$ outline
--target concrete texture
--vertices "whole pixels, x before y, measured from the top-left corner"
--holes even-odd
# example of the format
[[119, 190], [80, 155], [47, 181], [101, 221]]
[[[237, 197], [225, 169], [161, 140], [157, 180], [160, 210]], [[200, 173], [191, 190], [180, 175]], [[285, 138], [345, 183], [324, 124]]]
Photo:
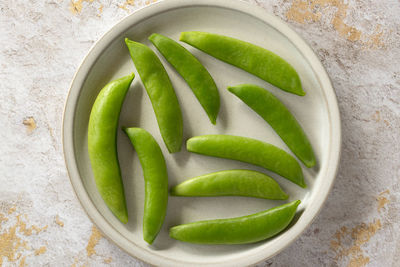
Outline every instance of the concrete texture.
[[[0, 266], [127, 266], [143, 266], [144, 264], [126, 254], [113, 244], [106, 240], [86, 216], [72, 190], [64, 164], [61, 141], [61, 116], [70, 81], [81, 60], [96, 40], [122, 18], [152, 1], [128, 0], [79, 0], [65, 1], [61, 0], [27, 1], [18, 0], [0, 2], [0, 152]], [[308, 42], [320, 58], [330, 75], [339, 100], [343, 127], [343, 147], [340, 171], [332, 191], [320, 215], [298, 240], [283, 252], [258, 266], [399, 266], [400, 258], [400, 63], [400, 2], [393, 0], [382, 1], [328, 0], [287, 1], [279, 0], [249, 0], [251, 4], [258, 5], [286, 21]]]

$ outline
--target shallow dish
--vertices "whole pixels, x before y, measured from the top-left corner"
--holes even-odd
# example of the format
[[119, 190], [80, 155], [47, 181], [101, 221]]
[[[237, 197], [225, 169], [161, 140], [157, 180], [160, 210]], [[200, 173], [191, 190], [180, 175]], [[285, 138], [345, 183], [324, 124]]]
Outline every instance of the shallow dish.
[[[166, 266], [184, 266], [193, 265], [226, 266], [249, 265], [262, 261], [276, 254], [296, 239], [315, 217], [326, 199], [335, 177], [339, 161], [341, 137], [339, 113], [335, 94], [327, 74], [319, 60], [307, 44], [283, 22], [259, 8], [240, 1], [208, 0], [170, 0], [156, 3], [137, 11], [117, 24], [96, 43], [82, 62], [72, 82], [65, 108], [63, 126], [63, 145], [66, 164], [73, 187], [83, 207], [91, 219], [106, 236], [131, 255], [151, 264]], [[221, 108], [216, 126], [211, 125], [204, 111], [185, 82], [160, 55], [160, 57], [169, 74], [182, 108], [184, 124], [184, 141], [195, 135], [220, 133], [247, 136], [271, 143], [291, 152], [270, 127], [241, 101], [227, 91], [225, 87], [245, 83], [253, 83], [268, 89], [283, 101], [299, 121], [312, 143], [317, 159], [317, 166], [311, 169], [303, 168], [307, 189], [303, 189], [274, 174], [248, 164], [191, 154], [183, 146], [181, 152], [172, 155], [168, 153], [160, 135], [152, 107], [138, 75], [134, 81], [124, 103], [120, 119], [120, 125], [142, 127], [149, 131], [160, 144], [167, 162], [170, 186], [192, 177], [220, 170], [242, 168], [262, 171], [275, 178], [290, 197], [289, 202], [299, 198], [302, 202], [294, 220], [289, 228], [274, 238], [253, 244], [228, 246], [203, 246], [179, 242], [168, 237], [168, 230], [171, 226], [198, 220], [242, 216], [270, 208], [285, 203], [281, 201], [236, 197], [206, 198], [186, 198], [170, 197], [165, 223], [158, 237], [151, 247], [142, 239], [142, 224], [144, 189], [141, 166], [127, 138], [120, 130], [118, 134], [118, 150], [129, 213], [129, 222], [125, 225], [119, 222], [106, 207], [95, 187], [87, 150], [87, 128], [90, 111], [99, 90], [109, 81], [136, 71], [124, 42], [125, 37], [144, 43], [155, 49], [147, 39], [152, 32], [160, 33], [177, 40], [181, 31], [197, 30], [223, 34], [251, 42], [273, 51], [291, 63], [298, 72], [307, 95], [302, 97], [287, 93], [241, 70], [220, 61], [184, 44], [207, 68], [215, 80], [221, 96]]]

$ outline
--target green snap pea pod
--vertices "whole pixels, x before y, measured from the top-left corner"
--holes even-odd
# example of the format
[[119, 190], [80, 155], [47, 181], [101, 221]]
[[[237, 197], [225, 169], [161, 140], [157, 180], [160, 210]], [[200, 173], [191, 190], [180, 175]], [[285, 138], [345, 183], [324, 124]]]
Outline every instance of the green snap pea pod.
[[244, 244], [257, 242], [275, 236], [286, 228], [292, 220], [300, 203], [300, 199], [292, 202], [257, 213], [251, 215], [233, 218], [201, 221], [175, 226], [170, 229], [170, 237], [185, 242], [200, 244]]
[[195, 57], [187, 50], [182, 46], [173, 40], [165, 36], [154, 33], [148, 38], [156, 47], [166, 59], [177, 71], [189, 85], [198, 100], [206, 112], [212, 124], [216, 124], [216, 119], [219, 111], [220, 101], [218, 90], [216, 85], [213, 79], [209, 73], [196, 57]]
[[306, 187], [303, 176], [302, 170], [295, 158], [283, 150], [271, 144], [254, 139], [245, 137], [228, 135], [204, 135], [190, 138], [187, 142], [187, 149], [188, 151], [211, 156], [236, 160], [256, 165], [276, 173], [298, 185], [304, 188]]
[[156, 117], [162, 137], [170, 153], [178, 152], [181, 148], [182, 142], [183, 128], [182, 115], [179, 103], [168, 75], [159, 59], [153, 51], [147, 46], [137, 42], [132, 41], [127, 38], [124, 40], [129, 49], [131, 57], [148, 94], [152, 104]]
[[232, 87], [228, 87], [228, 90], [239, 98], [271, 125], [271, 126], [293, 152], [308, 168], [313, 167], [316, 163], [314, 153], [311, 145], [306, 135], [295, 118], [280, 100], [268, 91], [258, 86], [249, 84], [244, 84]]
[[226, 170], [212, 173], [200, 176], [187, 180], [171, 189], [171, 195], [178, 196], [191, 196], [198, 197], [221, 196], [243, 196], [270, 199], [275, 199], [280, 200], [289, 198], [287, 194], [283, 192], [278, 183], [270, 177], [260, 172], [249, 170]]
[[133, 72], [132, 74], [113, 81], [107, 84], [99, 93], [95, 101], [90, 114], [88, 129], [88, 151], [96, 185], [101, 196], [108, 207], [117, 218], [123, 223], [128, 223], [128, 218], [125, 197], [120, 168], [118, 160], [117, 147], [117, 132], [119, 117], [122, 105], [127, 92], [134, 77]]
[[272, 84], [285, 91], [302, 96], [306, 94], [302, 88], [301, 81], [297, 72], [290, 64], [279, 56], [272, 52], [263, 48], [247, 42], [233, 38], [221, 35], [202, 32], [191, 31], [193, 32], [181, 32], [180, 40], [214, 57], [244, 70]]
[[143, 232], [144, 240], [150, 244], [152, 244], [162, 226], [166, 213], [168, 198], [168, 178], [166, 164], [161, 149], [153, 137], [146, 130], [139, 128], [122, 128], [131, 141], [138, 155], [138, 157], [142, 166], [145, 183], [145, 199], [143, 223]]

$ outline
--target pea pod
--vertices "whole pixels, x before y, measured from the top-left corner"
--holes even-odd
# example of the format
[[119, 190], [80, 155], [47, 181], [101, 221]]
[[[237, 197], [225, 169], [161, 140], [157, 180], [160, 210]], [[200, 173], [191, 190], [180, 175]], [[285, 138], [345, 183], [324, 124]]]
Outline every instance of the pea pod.
[[156, 47], [166, 59], [177, 71], [189, 85], [198, 100], [206, 112], [212, 124], [216, 124], [216, 119], [219, 111], [220, 103], [219, 95], [217, 87], [213, 79], [209, 73], [196, 57], [195, 57], [187, 50], [182, 46], [173, 40], [165, 36], [154, 33], [148, 38]]
[[284, 193], [277, 182], [270, 177], [260, 172], [249, 170], [227, 170], [212, 173], [189, 179], [171, 189], [171, 195], [178, 196], [191, 196], [198, 197], [221, 196], [243, 196], [270, 199], [287, 199], [288, 195]]
[[117, 132], [119, 117], [122, 105], [127, 92], [134, 77], [133, 72], [132, 74], [113, 81], [107, 84], [99, 93], [95, 101], [90, 114], [88, 129], [88, 151], [96, 185], [101, 196], [108, 207], [117, 218], [123, 223], [128, 223], [128, 216], [120, 168], [118, 160], [117, 147]]
[[264, 211], [250, 215], [235, 218], [211, 220], [201, 221], [175, 226], [170, 229], [170, 237], [185, 242], [200, 244], [241, 244], [252, 243], [267, 239], [276, 235], [285, 229], [293, 219], [297, 208], [300, 203], [300, 199], [289, 203]]
[[255, 139], [244, 137], [228, 135], [204, 135], [190, 138], [187, 142], [187, 149], [188, 151], [211, 156], [236, 160], [256, 165], [276, 173], [298, 185], [305, 188], [305, 186], [302, 170], [297, 160], [283, 150], [275, 146]]
[[131, 57], [149, 96], [155, 113], [162, 137], [170, 153], [178, 152], [181, 148], [183, 131], [183, 127], [182, 116], [179, 103], [168, 75], [159, 59], [153, 51], [147, 46], [137, 42], [132, 41], [127, 38], [124, 40], [129, 49]]
[[193, 32], [181, 32], [180, 40], [193, 46], [210, 55], [227, 63], [231, 64], [248, 72], [272, 84], [285, 91], [296, 94], [301, 96], [306, 95], [302, 88], [301, 81], [295, 69], [286, 61], [279, 56], [272, 52], [263, 48], [247, 42], [233, 38], [221, 35], [202, 32], [191, 31]]
[[145, 182], [145, 199], [143, 223], [143, 232], [144, 240], [150, 244], [152, 244], [163, 224], [166, 213], [168, 198], [168, 178], [166, 164], [161, 150], [154, 138], [146, 130], [139, 128], [122, 128], [131, 141], [137, 153], [143, 169], [143, 174]]
[[306, 135], [295, 118], [278, 98], [268, 91], [258, 86], [249, 84], [245, 84], [232, 87], [228, 87], [228, 90], [239, 98], [271, 125], [271, 126], [293, 152], [308, 168], [313, 167], [316, 163], [314, 153], [311, 145]]

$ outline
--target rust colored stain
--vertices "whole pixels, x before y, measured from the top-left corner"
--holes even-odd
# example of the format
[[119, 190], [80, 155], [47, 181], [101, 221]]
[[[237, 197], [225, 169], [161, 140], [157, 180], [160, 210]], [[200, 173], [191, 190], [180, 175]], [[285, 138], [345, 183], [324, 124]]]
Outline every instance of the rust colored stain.
[[76, 256], [75, 258], [74, 256], [74, 261], [72, 265], [70, 266], [73, 267], [77, 267], [78, 260], [79, 260], [78, 256]]
[[145, 5], [148, 5], [152, 3], [157, 2], [157, 0], [146, 0], [145, 3]]
[[372, 119], [376, 122], [380, 122], [381, 118], [380, 111], [376, 110], [378, 111], [374, 111], [376, 112], [372, 115]]
[[[330, 243], [330, 248], [335, 254], [335, 261], [337, 262], [341, 260], [348, 259], [347, 267], [361, 267], [365, 266], [369, 263], [370, 259], [369, 257], [364, 255], [364, 253], [361, 247], [365, 244], [369, 242], [372, 237], [382, 228], [382, 224], [380, 219], [376, 219], [372, 222], [367, 224], [366, 223], [362, 223], [356, 226], [350, 230], [344, 226], [339, 229], [334, 235]], [[386, 190], [377, 195], [378, 207], [378, 212], [390, 201], [384, 196], [390, 194], [390, 190]]]
[[309, 1], [295, 0], [292, 4], [292, 5], [286, 14], [287, 19], [298, 22], [303, 24], [309, 22], [313, 22], [320, 21], [322, 16], [322, 13], [318, 11], [315, 11], [315, 6], [318, 4], [314, 2], [316, 1]]
[[[47, 229], [48, 227], [47, 225], [43, 227], [42, 228], [35, 225], [30, 226], [32, 227], [27, 227], [27, 223], [21, 220], [21, 215], [17, 215], [16, 217], [17, 219], [17, 223], [19, 227], [19, 230], [22, 234], [26, 236], [31, 236], [35, 231], [35, 234], [38, 234], [43, 231]], [[27, 217], [28, 216], [24, 215], [25, 219], [27, 219]]]
[[[16, 207], [12, 206], [8, 211], [8, 217], [6, 217], [5, 214], [0, 213], [0, 266], [2, 266], [5, 258], [11, 263], [16, 263], [19, 261], [19, 266], [25, 266], [26, 255], [22, 256], [22, 254], [30, 250], [30, 247], [27, 242], [24, 238], [33, 234], [38, 234], [46, 229], [47, 229], [47, 225], [43, 227], [39, 227], [35, 225], [28, 227], [26, 222], [21, 218], [21, 214], [17, 214], [13, 219], [16, 221], [13, 225], [6, 228], [4, 227], [3, 223], [7, 222], [11, 219], [9, 216], [16, 211]], [[26, 214], [23, 218], [27, 219]]]
[[99, 13], [98, 12], [98, 16], [102, 16], [100, 15], [103, 13], [103, 9], [104, 7], [102, 3], [98, 9]]
[[119, 8], [129, 11], [128, 6], [134, 6], [135, 4], [135, 0], [125, 0], [125, 1], [122, 5], [118, 5]]
[[[118, 5], [118, 7], [127, 11], [129, 11], [128, 6], [135, 6], [135, 0], [125, 0], [125, 1], [122, 5]], [[148, 5], [152, 3], [157, 2], [157, 0], [147, 0], [143, 3], [146, 5]]]
[[386, 204], [388, 204], [390, 202], [385, 196], [386, 194], [386, 196], [390, 194], [390, 191], [388, 190], [386, 190], [382, 192], [377, 196], [376, 200], [377, 199], [378, 204], [377, 211], [380, 212], [382, 208], [384, 208]]
[[286, 14], [287, 19], [303, 24], [313, 22], [319, 22], [324, 16], [329, 17], [333, 10], [334, 13], [330, 23], [338, 34], [342, 37], [353, 42], [360, 41], [365, 48], [380, 48], [384, 47], [383, 36], [383, 32], [380, 25], [376, 26], [373, 34], [365, 34], [356, 28], [347, 24], [345, 21], [347, 16], [348, 8], [349, 7], [344, 0], [309, 0], [305, 1], [299, 0], [295, 0]]
[[74, 257], [74, 261], [71, 267], [84, 266], [88, 266], [89, 264], [89, 259], [94, 255], [96, 255], [96, 259], [101, 259], [104, 263], [108, 264], [112, 262], [112, 258], [109, 256], [98, 254], [95, 249], [95, 248], [99, 243], [103, 236], [99, 229], [95, 226], [93, 225], [91, 229], [91, 234], [88, 241], [86, 248], [86, 252], [82, 250]]
[[389, 121], [385, 120], [383, 120], [385, 124], [385, 125], [389, 127], [390, 125]]
[[27, 257], [25, 254], [25, 257], [24, 255], [20, 261], [19, 265], [17, 266], [22, 267], [26, 266], [26, 262], [25, 264], [26, 258]]
[[7, 212], [8, 214], [9, 215], [15, 212], [16, 210], [16, 206], [14, 205], [12, 206], [11, 206]]
[[40, 247], [39, 249], [35, 250], [34, 255], [35, 253], [35, 257], [36, 256], [43, 254], [47, 251], [47, 248], [44, 246]]
[[71, 0], [70, 7], [69, 6], [70, 11], [74, 14], [79, 14], [82, 10], [83, 6], [83, 2], [88, 2], [90, 3], [94, 1], [95, 0], [75, 0], [77, 1]]
[[17, 229], [18, 225], [16, 223], [15, 225], [11, 227], [5, 231], [1, 234], [0, 235], [0, 266], [2, 266], [4, 257], [5, 258], [7, 258], [9, 262], [16, 262], [19, 258], [21, 256], [20, 252], [18, 255], [17, 252], [21, 249], [19, 248], [24, 248], [26, 244], [26, 242], [21, 239], [21, 238], [17, 236]]
[[59, 216], [57, 214], [55, 218], [55, 223], [61, 227], [64, 227], [64, 222], [60, 220]]
[[35, 119], [32, 117], [28, 117], [23, 120], [23, 123], [26, 127], [28, 135], [29, 134], [30, 134], [35, 130], [37, 126], [36, 125]]
[[351, 41], [357, 41], [361, 39], [361, 31], [358, 30], [354, 27], [347, 25], [344, 21], [346, 18], [347, 14], [348, 4], [345, 4], [343, 0], [336, 0], [332, 1], [322, 1], [327, 3], [330, 2], [330, 4], [336, 7], [337, 7], [337, 11], [334, 16], [332, 22], [331, 22], [334, 27], [334, 28], [339, 34], [341, 36]]
[[385, 46], [385, 44], [383, 41], [384, 33], [382, 29], [381, 31], [381, 25], [378, 24], [375, 29], [373, 34], [369, 36], [365, 42], [365, 47], [370, 48], [381, 48]]
[[102, 237], [102, 235], [98, 228], [93, 225], [91, 230], [92, 232], [90, 237], [86, 248], [88, 258], [89, 257], [90, 257], [95, 254], [96, 254], [95, 247], [99, 242]]
[[1, 229], [1, 223], [3, 222], [8, 221], [8, 219], [4, 214], [0, 213], [0, 231]]
[[365, 256], [361, 246], [367, 243], [376, 233], [382, 227], [380, 219], [376, 219], [371, 223], [367, 224], [363, 222], [350, 230], [343, 226], [335, 233], [330, 245], [331, 250], [335, 253], [335, 261], [339, 261], [346, 257], [350, 258], [347, 267], [361, 267], [366, 265], [370, 261], [369, 257]]
[[112, 261], [112, 257], [107, 257], [109, 258], [104, 259], [104, 263], [106, 264], [110, 264]]

